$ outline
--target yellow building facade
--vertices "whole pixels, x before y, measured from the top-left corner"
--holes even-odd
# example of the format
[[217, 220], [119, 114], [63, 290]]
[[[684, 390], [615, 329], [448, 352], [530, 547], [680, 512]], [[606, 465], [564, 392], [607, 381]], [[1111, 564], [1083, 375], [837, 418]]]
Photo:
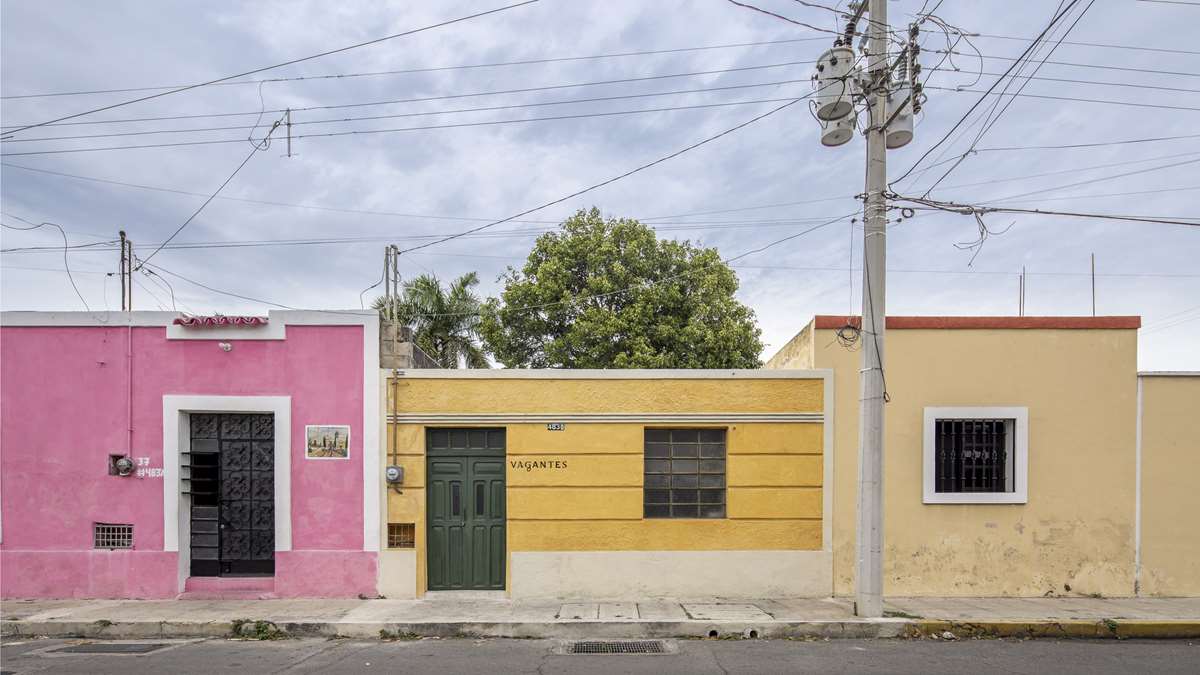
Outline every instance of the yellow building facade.
[[1136, 541], [1136, 584], [1139, 594], [1154, 596], [1200, 596], [1200, 527], [1195, 520], [1200, 509], [1200, 491], [1197, 487], [1197, 478], [1200, 474], [1200, 437], [1195, 428], [1196, 418], [1200, 410], [1200, 373], [1150, 372], [1139, 375], [1139, 428], [1137, 474], [1139, 488]]
[[671, 371], [412, 370], [389, 372], [386, 379], [387, 449], [380, 459], [393, 478], [386, 495], [379, 570], [381, 593], [388, 597], [420, 597], [431, 591], [490, 591], [518, 598], [772, 597], [827, 596], [832, 593], [831, 465], [824, 460], [833, 429], [827, 408], [834, 394], [831, 374], [815, 370]]
[[[896, 596], [1196, 595], [1200, 588], [1200, 534], [1190, 516], [1200, 511], [1192, 479], [1200, 472], [1200, 441], [1184, 427], [1200, 408], [1200, 377], [1139, 377], [1136, 371], [1138, 317], [888, 317], [887, 321], [884, 477], [884, 594]], [[858, 381], [863, 345], [844, 317], [817, 317], [766, 364], [768, 368], [819, 368], [834, 372], [836, 421], [830, 457], [834, 465], [833, 502], [834, 593], [845, 596], [854, 593], [858, 433]], [[1001, 494], [942, 492], [941, 445], [947, 430], [962, 429], [964, 423], [1004, 430], [1006, 467], [998, 469]], [[962, 452], [979, 457], [978, 443]]]

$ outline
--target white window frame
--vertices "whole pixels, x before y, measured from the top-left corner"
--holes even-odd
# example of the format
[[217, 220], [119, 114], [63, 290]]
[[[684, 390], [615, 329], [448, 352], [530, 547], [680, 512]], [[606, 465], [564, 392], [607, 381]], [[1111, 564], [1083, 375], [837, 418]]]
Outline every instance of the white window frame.
[[[923, 503], [928, 504], [1025, 504], [1028, 500], [1028, 408], [1016, 406], [996, 407], [982, 406], [924, 407], [923, 444]], [[1002, 493], [936, 493], [935, 463], [936, 455], [936, 421], [948, 419], [1014, 419], [1011, 456], [1014, 491]]]

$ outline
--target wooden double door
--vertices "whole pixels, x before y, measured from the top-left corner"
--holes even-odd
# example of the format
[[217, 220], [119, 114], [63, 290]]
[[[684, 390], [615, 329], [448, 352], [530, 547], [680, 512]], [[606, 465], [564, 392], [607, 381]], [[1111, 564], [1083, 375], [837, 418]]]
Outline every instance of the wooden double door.
[[506, 575], [505, 434], [504, 428], [454, 429], [432, 429], [427, 429], [427, 549], [429, 590], [504, 590]]

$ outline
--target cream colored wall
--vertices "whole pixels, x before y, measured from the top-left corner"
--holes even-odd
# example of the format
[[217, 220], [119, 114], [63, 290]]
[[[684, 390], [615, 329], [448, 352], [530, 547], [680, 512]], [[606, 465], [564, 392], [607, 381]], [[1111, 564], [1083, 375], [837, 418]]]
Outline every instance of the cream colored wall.
[[1141, 463], [1142, 486], [1140, 591], [1143, 595], [1164, 596], [1200, 596], [1200, 527], [1196, 520], [1200, 512], [1200, 489], [1196, 486], [1200, 473], [1200, 437], [1195, 428], [1197, 415], [1200, 411], [1200, 373], [1190, 377], [1172, 376], [1146, 376], [1141, 378], [1142, 392]]
[[[886, 378], [890, 401], [885, 410], [885, 594], [948, 596], [1130, 595], [1133, 591], [1136, 382], [1136, 332], [1132, 330], [969, 330], [896, 329], [887, 331]], [[922, 476], [923, 410], [926, 406], [976, 406], [1027, 406], [1029, 411], [1029, 500], [1023, 505], [923, 505]], [[859, 372], [861, 353], [840, 347], [831, 330], [814, 331], [815, 366], [834, 369], [836, 422], [834, 448], [833, 540], [835, 593], [853, 594], [855, 547]]]
[[815, 326], [814, 322], [811, 322], [806, 326], [765, 363], [764, 367], [770, 369], [810, 369], [815, 368], [814, 336]]

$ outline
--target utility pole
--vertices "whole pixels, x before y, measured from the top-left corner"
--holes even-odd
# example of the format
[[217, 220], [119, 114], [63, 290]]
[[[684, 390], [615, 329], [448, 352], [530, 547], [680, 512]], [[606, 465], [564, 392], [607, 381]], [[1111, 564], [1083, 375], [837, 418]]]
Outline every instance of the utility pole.
[[[867, 154], [864, 201], [863, 309], [859, 335], [861, 352], [857, 514], [855, 612], [860, 617], [880, 617], [883, 613], [883, 492], [884, 406], [888, 399], [884, 366], [886, 271], [887, 176], [886, 151], [903, 147], [913, 140], [914, 117], [925, 100], [920, 74], [918, 38], [922, 19], [909, 25], [907, 42], [899, 56], [889, 63], [888, 48], [887, 0], [862, 0], [849, 6], [844, 29], [830, 48], [818, 58], [812, 79], [816, 87], [811, 111], [822, 127], [821, 144], [832, 148], [851, 141], [857, 126], [855, 102], [866, 102], [870, 121], [866, 126]], [[866, 50], [867, 67], [864, 74], [853, 46], [864, 11], [869, 15]]]
[[119, 267], [121, 291], [121, 310], [126, 311], [127, 298], [126, 297], [126, 234], [124, 230], [119, 231], [120, 247], [120, 262]]
[[120, 230], [119, 234], [120, 242], [120, 264], [119, 268], [121, 284], [121, 293], [122, 311], [132, 311], [132, 284], [133, 264], [132, 241], [127, 238], [125, 230]]
[[1096, 296], [1095, 273], [1095, 255], [1093, 251], [1091, 255], [1091, 283], [1092, 305], [1092, 317], [1096, 316]]
[[884, 369], [886, 230], [886, 138], [888, 117], [889, 71], [887, 56], [887, 0], [869, 0], [868, 90], [864, 92], [869, 102], [870, 122], [866, 136], [867, 156], [864, 208], [864, 250], [861, 339], [862, 367], [860, 373], [860, 428], [856, 586], [855, 613], [863, 617], [880, 617], [883, 613], [883, 593], [882, 584], [884, 409], [885, 400]]

